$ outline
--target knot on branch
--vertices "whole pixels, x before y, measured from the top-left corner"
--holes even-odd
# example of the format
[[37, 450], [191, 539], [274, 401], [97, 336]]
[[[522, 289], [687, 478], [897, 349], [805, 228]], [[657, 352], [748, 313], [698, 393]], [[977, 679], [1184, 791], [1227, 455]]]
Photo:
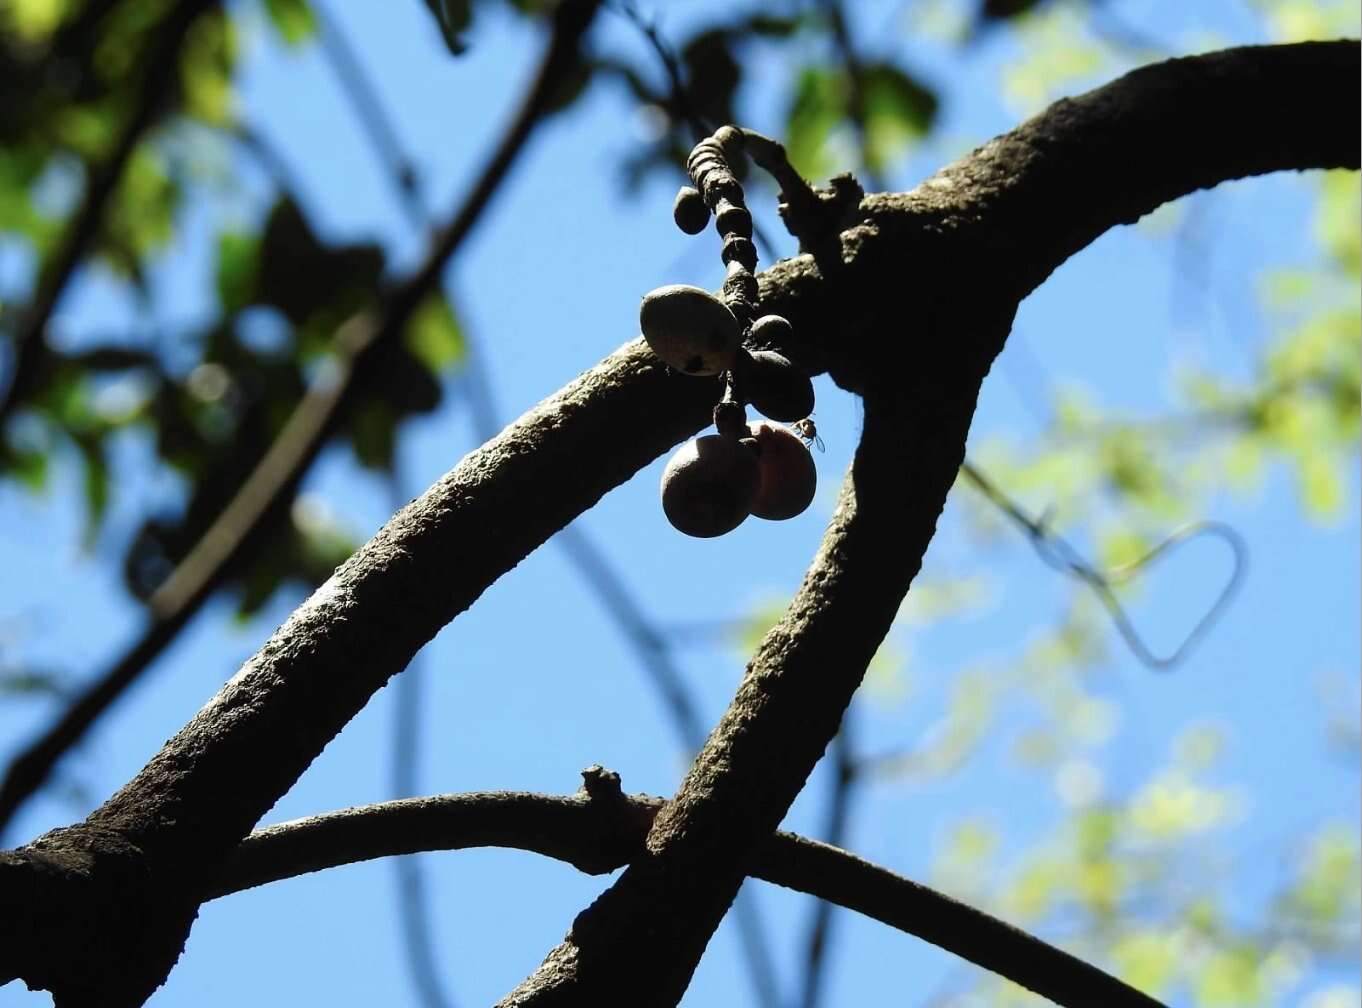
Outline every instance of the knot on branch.
[[583, 783], [578, 793], [593, 828], [589, 840], [578, 847], [571, 859], [574, 866], [588, 874], [603, 874], [613, 871], [632, 860], [642, 848], [643, 842], [661, 801], [627, 796], [622, 791], [620, 774], [593, 764], [581, 772]]

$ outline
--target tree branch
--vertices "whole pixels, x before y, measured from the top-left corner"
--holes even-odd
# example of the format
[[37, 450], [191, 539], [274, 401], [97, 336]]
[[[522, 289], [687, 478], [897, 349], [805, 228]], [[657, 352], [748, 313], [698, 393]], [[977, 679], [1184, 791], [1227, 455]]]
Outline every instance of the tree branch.
[[[597, 790], [594, 796], [585, 791], [565, 797], [509, 792], [435, 796], [348, 809], [269, 827], [251, 834], [237, 849], [210, 897], [214, 898], [310, 872], [385, 856], [492, 846], [532, 851], [565, 862], [593, 875], [620, 868], [641, 851], [649, 825], [663, 804], [662, 799]], [[778, 831], [761, 846], [751, 868], [752, 876], [856, 911], [925, 940], [1063, 1005], [1150, 1008], [1159, 1003], [1095, 967], [994, 917], [829, 844]]]
[[[1338, 86], [1341, 67], [1355, 80], [1359, 60], [1356, 45], [1329, 44], [1237, 50], [1149, 67], [1078, 99], [1061, 101], [1035, 120], [984, 147], [908, 195], [866, 199], [871, 224], [844, 234], [842, 267], [865, 264], [852, 278], [844, 267], [827, 280], [825, 298], [844, 309], [840, 325], [820, 327], [863, 344], [865, 352], [837, 377], [865, 395], [867, 410], [862, 441], [822, 547], [781, 624], [768, 634], [726, 714], [649, 833], [645, 851], [606, 892], [576, 918], [564, 941], [500, 1004], [509, 1008], [620, 1001], [647, 991], [650, 1004], [679, 1001], [713, 931], [733, 898], [751, 852], [780, 822], [829, 740], [923, 557], [959, 465], [980, 381], [1000, 350], [1018, 301], [1058, 263], [1112, 224], [1135, 217], [1181, 192], [1227, 177], [1288, 166], [1356, 163], [1355, 114], [1340, 131], [1335, 114], [1317, 116], [1308, 131], [1291, 124], [1265, 145], [1254, 130], [1232, 137], [1205, 122], [1217, 106], [1250, 107], [1255, 128], [1265, 102], [1246, 101], [1243, 91], [1280, 101], [1281, 84], [1314, 77], [1318, 64], [1334, 64], [1328, 80]], [[940, 253], [918, 336], [907, 348], [884, 332], [884, 287], [901, 297], [902, 246], [881, 261], [875, 239], [893, 231], [908, 245], [931, 241]], [[1172, 156], [1135, 159], [1138, 178], [1107, 149], [1118, 145], [1126, 158], [1157, 140]], [[846, 324], [858, 306], [879, 302], [880, 310], [864, 328]], [[1194, 152], [1169, 141], [1171, 131], [1203, 137]], [[880, 206], [893, 206], [892, 221], [880, 220]], [[1058, 188], [1037, 210], [1036, 195]]]
[[[810, 372], [829, 369], [842, 384], [868, 394], [867, 433], [822, 554], [786, 619], [765, 642], [731, 709], [674, 800], [652, 826], [644, 854], [573, 928], [571, 943], [553, 954], [569, 983], [585, 972], [608, 987], [613, 954], [654, 999], [676, 999], [747, 868], [745, 859], [768, 837], [827, 742], [917, 563], [959, 462], [978, 383], [1001, 344], [1015, 302], [1088, 236], [1198, 186], [1259, 171], [1355, 164], [1357, 45], [1334, 43], [1228, 51], [1139, 71], [1100, 90], [1065, 103], [957, 163], [906, 196], [867, 197], [867, 222], [842, 235], [842, 269], [824, 279], [808, 255], [779, 263], [762, 275], [762, 308], [790, 318], [796, 333], [786, 351]], [[717, 385], [668, 373], [635, 341], [529, 412], [410, 504], [336, 572], [146, 767], [88, 819], [0, 857], [0, 904], [14, 939], [0, 944], [0, 979], [19, 975], [36, 987], [61, 989], [63, 1006], [138, 1004], [171, 968], [200, 900], [234, 846], [370, 696], [444, 625], [547, 537], [671, 445], [706, 424]], [[1053, 155], [1061, 147], [1090, 167], [1114, 117], [1171, 152], [1106, 178], [1114, 211], [1102, 211], [1095, 188]], [[71, 942], [71, 920], [100, 921], [98, 941]], [[523, 992], [580, 991], [539, 973]], [[1165, 73], [1177, 83], [1176, 101], [1157, 83]], [[1226, 122], [1243, 124], [1245, 136], [1224, 137]], [[1261, 115], [1283, 102], [1300, 115]], [[920, 292], [905, 314], [905, 282]], [[615, 954], [602, 938], [624, 932]], [[1215, 114], [1192, 122], [1188, 107]]]
[[24, 310], [15, 333], [8, 385], [0, 395], [0, 434], [13, 411], [22, 403], [43, 348], [47, 325], [71, 277], [98, 237], [106, 208], [138, 143], [164, 109], [166, 99], [180, 69], [179, 53], [190, 28], [200, 15], [216, 4], [217, 0], [180, 0], [165, 19], [149, 49], [137, 61], [147, 69], [130, 114], [107, 157], [93, 169], [80, 204], [67, 223], [51, 258], [42, 266], [31, 302]]
[[577, 44], [600, 0], [570, 0], [560, 6], [551, 37], [535, 77], [508, 129], [451, 222], [437, 234], [423, 263], [409, 279], [388, 293], [378, 311], [358, 313], [341, 326], [335, 337], [332, 363], [295, 409], [274, 443], [216, 520], [148, 600], [152, 620], [137, 641], [105, 673], [87, 686], [47, 730], [13, 759], [0, 786], [0, 833], [21, 804], [42, 785], [59, 759], [82, 738], [99, 716], [141, 676], [213, 593], [267, 518], [294, 489], [325, 443], [339, 431], [348, 410], [363, 397], [367, 377], [383, 370], [378, 363], [401, 335], [409, 318], [427, 295], [438, 286], [443, 270], [482, 214], [576, 57]]
[[[502, 1004], [517, 1006], [616, 1002], [645, 990], [649, 1004], [678, 1002], [712, 932], [728, 908], [754, 850], [776, 827], [839, 726], [844, 710], [895, 615], [926, 548], [963, 455], [964, 439], [984, 369], [973, 353], [961, 353], [952, 371], [934, 376], [934, 387], [918, 397], [867, 395], [863, 435], [823, 544], [783, 620], [763, 639], [734, 700], [691, 767], [676, 796], [654, 821], [644, 852], [604, 894], [575, 920], [566, 939]], [[1010, 316], [995, 321], [984, 342], [1000, 347]]]

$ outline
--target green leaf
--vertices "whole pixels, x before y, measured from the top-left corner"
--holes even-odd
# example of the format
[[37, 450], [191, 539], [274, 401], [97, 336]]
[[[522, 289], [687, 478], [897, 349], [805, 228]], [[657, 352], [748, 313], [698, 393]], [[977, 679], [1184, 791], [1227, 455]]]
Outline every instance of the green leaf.
[[81, 437], [74, 440], [83, 461], [83, 484], [86, 506], [86, 519], [82, 539], [83, 549], [91, 548], [108, 504], [110, 475], [101, 440], [95, 437]]
[[873, 64], [863, 68], [861, 73], [862, 111], [866, 129], [868, 168], [880, 170], [906, 149], [911, 143], [927, 134], [935, 122], [939, 102], [934, 91], [892, 64]]
[[265, 0], [266, 12], [276, 32], [287, 46], [296, 46], [306, 41], [316, 33], [318, 25], [316, 16], [306, 0]]
[[181, 57], [181, 76], [186, 107], [192, 116], [214, 125], [225, 124], [231, 116], [232, 78], [237, 48], [234, 24], [230, 18], [221, 12], [215, 12], [199, 19], [189, 31]]
[[253, 302], [259, 263], [260, 239], [254, 235], [224, 232], [218, 236], [217, 250], [216, 289], [220, 304], [225, 315], [233, 315]]
[[356, 411], [349, 425], [349, 436], [357, 459], [364, 467], [375, 470], [387, 470], [391, 467], [393, 456], [393, 447], [396, 430], [396, 417], [388, 405], [380, 401], [370, 401]]
[[786, 138], [787, 153], [794, 167], [807, 178], [818, 178], [827, 174], [824, 147], [833, 129], [841, 119], [845, 110], [844, 86], [840, 76], [817, 66], [808, 66], [802, 70], [796, 82], [793, 100], [787, 115]]
[[415, 311], [404, 334], [405, 344], [412, 354], [433, 374], [439, 374], [451, 365], [463, 362], [467, 349], [462, 330], [446, 297], [440, 292], [427, 297]]
[[49, 36], [63, 20], [72, 5], [69, 0], [9, 0], [0, 10], [0, 21], [6, 29], [11, 30], [28, 42], [37, 42]]
[[444, 40], [451, 54], [456, 56], [464, 54], [467, 47], [461, 35], [470, 27], [472, 12], [469, 0], [426, 0], [426, 4], [437, 22]]

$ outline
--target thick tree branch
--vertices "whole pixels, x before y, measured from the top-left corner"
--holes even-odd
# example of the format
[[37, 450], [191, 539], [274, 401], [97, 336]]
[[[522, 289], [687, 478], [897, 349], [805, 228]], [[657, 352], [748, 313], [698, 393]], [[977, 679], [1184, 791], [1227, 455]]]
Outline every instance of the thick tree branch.
[[950, 235], [973, 254], [968, 269], [1001, 294], [1007, 289], [1020, 301], [1060, 264], [1113, 226], [1132, 222], [1167, 202], [1228, 180], [1275, 171], [1359, 167], [1359, 44], [1353, 40], [1235, 48], [1148, 65], [1084, 95], [1062, 99], [1015, 130], [994, 139], [908, 193], [869, 195], [863, 208], [880, 229], [897, 233]]
[[[1356, 164], [1358, 47], [1344, 43], [1229, 51], [1140, 71], [1094, 93], [1071, 100], [957, 163], [907, 196], [867, 197], [868, 222], [843, 234], [841, 270], [824, 279], [807, 255], [780, 263], [762, 275], [762, 308], [789, 317], [797, 333], [787, 351], [811, 371], [829, 369], [844, 384], [868, 394], [867, 435], [822, 554], [788, 615], [759, 652], [735, 705], [701, 755], [677, 798], [654, 822], [644, 854], [574, 927], [569, 943], [553, 954], [560, 974], [539, 973], [518, 995], [589, 992], [630, 974], [659, 1001], [676, 1000], [759, 844], [769, 837], [831, 734], [917, 563], [959, 462], [977, 384], [1000, 345], [1017, 298], [1099, 230], [1194, 188], [1257, 171]], [[0, 975], [63, 991], [61, 1005], [135, 1004], [161, 980], [178, 952], [198, 904], [236, 843], [367, 700], [420, 646], [547, 537], [673, 443], [704, 425], [718, 387], [668, 373], [635, 341], [524, 416], [404, 509], [312, 596], [138, 776], [86, 820], [0, 858], [0, 904], [11, 940], [0, 942]], [[1096, 197], [1103, 183], [1074, 173], [1055, 152], [1062, 148], [1090, 170], [1115, 118], [1167, 153], [1108, 176], [1110, 211]], [[73, 918], [99, 923], [100, 941], [71, 943], [64, 934]], [[1188, 122], [1188, 107], [1214, 112], [1209, 121]], [[1300, 115], [1261, 115], [1262, 109], [1298, 106]], [[1243, 124], [1244, 135], [1224, 136], [1225, 121]], [[1174, 94], [1157, 85], [1164, 73], [1178, 84]], [[922, 293], [905, 301], [905, 283]]]
[[78, 743], [100, 715], [136, 681], [215, 591], [266, 520], [293, 491], [324, 445], [339, 431], [347, 412], [368, 390], [367, 377], [382, 372], [381, 358], [396, 344], [412, 314], [438, 285], [446, 265], [479, 219], [576, 59], [578, 42], [597, 9], [599, 0], [568, 0], [560, 6], [544, 58], [506, 132], [450, 222], [436, 234], [424, 261], [410, 278], [387, 293], [377, 312], [361, 312], [346, 322], [336, 334], [332, 363], [295, 409], [274, 443], [216, 520], [149, 599], [151, 623], [113, 666], [87, 686], [50, 726], [12, 761], [0, 786], [0, 833], [22, 802], [42, 785], [61, 756]]
[[[1203, 124], [1216, 107], [1247, 101], [1255, 113], [1281, 97], [1278, 74], [1321, 81], [1316, 66], [1333, 63], [1327, 79], [1336, 86], [1343, 66], [1356, 79], [1357, 46], [1326, 45], [1239, 50], [1147, 68], [1079, 99], [1059, 102], [1049, 112], [979, 150], [907, 196], [866, 200], [872, 222], [845, 235], [843, 262], [822, 294], [843, 309], [842, 325], [820, 331], [874, 335], [863, 357], [852, 352], [852, 386], [866, 396], [865, 432], [828, 534], [785, 618], [764, 640], [738, 693], [674, 797], [654, 821], [643, 855], [573, 923], [566, 938], [501, 1004], [518, 1008], [619, 1001], [646, 991], [649, 1003], [676, 1004], [740, 882], [752, 850], [776, 827], [821, 755], [922, 559], [959, 466], [979, 384], [1005, 338], [1017, 302], [1056, 265], [1113, 223], [1129, 220], [1182, 192], [1226, 177], [1298, 165], [1356, 163], [1355, 114], [1341, 131], [1333, 115], [1286, 129], [1275, 147]], [[933, 241], [946, 274], [933, 276], [912, 347], [895, 345], [899, 332], [884, 332], [885, 306], [859, 331], [844, 318], [885, 296], [874, 291], [904, 273], [901, 247], [891, 256], [880, 240], [892, 232], [908, 242]], [[1172, 149], [1166, 156], [1137, 158], [1135, 174], [1103, 146], [1107, 141], [1128, 159], [1156, 140]], [[1168, 138], [1170, 119], [1174, 138], [1199, 130], [1212, 136], [1193, 152]]]
[[[911, 381], [887, 394], [868, 393], [862, 440], [821, 548], [783, 620], [766, 636], [727, 712], [694, 762], [678, 793], [654, 821], [643, 855], [574, 923], [565, 941], [502, 1004], [510, 1006], [614, 1003], [645, 991], [647, 1003], [670, 1004], [679, 1000], [712, 932], [728, 908], [754, 851], [776, 828], [839, 725], [844, 710], [895, 615], [922, 558], [963, 455], [964, 439], [987, 361], [967, 342], [949, 372], [939, 373], [915, 396]], [[977, 333], [979, 345], [1000, 348], [1010, 314]]]
[[[640, 852], [651, 821], [663, 805], [662, 799], [598, 791], [594, 797], [585, 791], [566, 797], [507, 792], [435, 796], [348, 809], [272, 826], [254, 833], [237, 848], [211, 898], [307, 873], [385, 856], [489, 846], [529, 850], [570, 864], [592, 875], [620, 868]], [[1159, 1003], [1093, 966], [994, 917], [829, 844], [779, 831], [761, 845], [751, 869], [752, 876], [852, 909], [925, 940], [1064, 1005], [1151, 1008]]]

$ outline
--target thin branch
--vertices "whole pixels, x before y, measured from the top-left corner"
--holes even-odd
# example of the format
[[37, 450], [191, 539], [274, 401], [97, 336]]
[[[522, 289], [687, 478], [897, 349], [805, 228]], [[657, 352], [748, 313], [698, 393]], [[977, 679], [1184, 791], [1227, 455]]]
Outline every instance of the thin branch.
[[[667, 80], [669, 105], [679, 113], [690, 131], [692, 143], [697, 142], [714, 132], [718, 125], [711, 122], [700, 112], [681, 71], [680, 64], [672, 47], [663, 37], [656, 20], [645, 17], [632, 0], [615, 0], [606, 4], [607, 8], [616, 12], [637, 29], [655, 54]], [[768, 257], [773, 260], [779, 258], [778, 251], [763, 230], [758, 221], [752, 219], [753, 237]]]
[[426, 215], [416, 169], [400, 141], [387, 110], [375, 86], [339, 24], [328, 10], [326, 4], [314, 0], [313, 7], [319, 20], [321, 46], [372, 147], [385, 167], [408, 222], [415, 227], [424, 227]]
[[[423, 867], [416, 856], [398, 858], [393, 864], [397, 893], [397, 911], [403, 939], [401, 943], [419, 1002], [427, 1008], [450, 1008], [454, 1004], [441, 977], [440, 960], [436, 954], [428, 895], [428, 886]], [[421, 654], [416, 654], [402, 673], [396, 677], [393, 720], [391, 732], [392, 756], [390, 791], [396, 799], [410, 798], [420, 792], [419, 763], [423, 733], [423, 693], [425, 670]], [[402, 491], [403, 481], [396, 462], [389, 483], [394, 509], [399, 509], [407, 500]]]
[[[636, 340], [522, 417], [402, 510], [303, 605], [138, 775], [87, 819], [0, 857], [0, 903], [30, 922], [0, 945], [0, 978], [19, 977], [77, 1007], [139, 1004], [163, 978], [179, 953], [206, 889], [233, 848], [333, 737], [427, 640], [552, 534], [677, 441], [708, 424], [715, 383], [671, 375]], [[867, 196], [864, 222], [844, 234], [839, 276], [823, 277], [809, 255], [779, 262], [760, 275], [762, 308], [789, 318], [795, 333], [781, 349], [810, 374], [827, 370], [844, 387], [923, 413], [971, 409], [974, 398], [957, 369], [980, 381], [1003, 339], [1013, 304], [1067, 257], [1101, 231], [1201, 185], [1271, 170], [1357, 165], [1356, 43], [1306, 43], [1225, 51], [1140, 70], [1096, 92], [1067, 101], [935, 175], [912, 193]], [[687, 786], [653, 826], [643, 855], [574, 927], [573, 941], [625, 930], [621, 951], [659, 937], [639, 963], [627, 999], [673, 1000], [746, 870], [742, 859], [766, 839], [831, 734], [865, 660], [893, 616], [892, 593], [858, 581], [872, 570], [900, 579], [930, 532], [925, 514], [939, 504], [963, 459], [965, 417], [949, 431], [924, 417], [901, 445], [907, 477], [858, 461], [834, 524], [827, 557], [854, 543], [870, 568], [807, 583], [786, 623], [771, 635], [739, 692], [753, 719], [728, 719], [691, 771], [704, 793]], [[861, 480], [904, 485], [864, 513], [858, 506]], [[912, 339], [899, 339], [906, 283], [913, 286]], [[788, 734], [779, 725], [793, 709], [813, 723]], [[574, 973], [604, 965], [589, 956], [564, 963]], [[659, 911], [672, 906], [683, 919], [654, 929]], [[69, 928], [89, 921], [90, 941], [72, 941]]]
[[[726, 713], [697, 757], [675, 797], [654, 822], [647, 839], [647, 856], [632, 863], [615, 883], [574, 921], [566, 939], [502, 1004], [520, 1006], [577, 1002], [611, 1003], [632, 989], [650, 1003], [669, 1004], [678, 1001], [709, 939], [735, 895], [753, 850], [774, 831], [839, 725], [842, 714], [892, 620], [919, 565], [959, 463], [980, 372], [940, 378], [940, 398], [916, 399], [892, 408], [879, 399], [868, 399], [861, 442], [822, 546], [783, 620], [766, 636]], [[910, 452], [903, 433], [907, 428], [933, 432], [931, 448]]]
[[[843, 847], [850, 816], [851, 804], [857, 781], [858, 760], [853, 740], [855, 705], [848, 708], [840, 729], [832, 744], [832, 783], [822, 835], [826, 844], [832, 847]], [[834, 933], [834, 903], [824, 899], [814, 902], [806, 942], [804, 982], [801, 1003], [802, 1008], [815, 1008], [821, 1000], [829, 950]]]
[[[1177, 529], [1133, 561], [1103, 573], [1090, 563], [1066, 540], [1051, 529], [1044, 517], [1037, 519], [1028, 515], [978, 468], [967, 460], [960, 471], [989, 501], [1023, 529], [1042, 561], [1052, 568], [1076, 579], [1092, 590], [1107, 611], [1123, 641], [1139, 661], [1150, 669], [1167, 670], [1177, 665], [1207, 633], [1223, 613], [1243, 582], [1247, 570], [1248, 548], [1239, 532], [1226, 523], [1210, 521], [1194, 522]], [[1231, 550], [1231, 570], [1219, 593], [1175, 648], [1165, 655], [1156, 655], [1135, 628], [1114, 590], [1116, 584], [1130, 579], [1164, 554], [1189, 540], [1205, 536], [1220, 538]]]
[[382, 356], [399, 337], [415, 309], [437, 286], [446, 265], [476, 223], [543, 114], [555, 89], [576, 58], [577, 41], [596, 10], [594, 0], [573, 0], [561, 6], [549, 43], [532, 83], [502, 139], [449, 224], [436, 237], [421, 267], [405, 282], [387, 293], [378, 309], [361, 312], [344, 323], [336, 334], [332, 359], [294, 411], [265, 456], [205, 534], [149, 598], [152, 622], [129, 650], [11, 762], [0, 788], [0, 832], [20, 805], [41, 786], [60, 757], [82, 739], [95, 720], [134, 683], [218, 587], [228, 569], [270, 513], [295, 487], [323, 446], [339, 429], [349, 408], [363, 395], [367, 377], [378, 371]]
[[[611, 871], [639, 857], [650, 824], [663, 805], [661, 799], [597, 791], [565, 797], [509, 792], [435, 796], [348, 809], [264, 828], [242, 841], [209, 898], [214, 898], [303, 874], [381, 857], [425, 851], [499, 847], [530, 851], [563, 861], [593, 875]], [[920, 938], [1066, 1006], [1104, 1005], [1113, 1008], [1154, 1008], [1158, 1002], [1087, 963], [984, 912], [833, 846], [779, 831], [760, 845], [750, 868], [752, 876], [858, 912]]]
[[[587, 583], [621, 632], [662, 697], [684, 748], [693, 752], [703, 742], [704, 730], [683, 677], [667, 652], [666, 643], [637, 604], [618, 573], [584, 530], [570, 524], [555, 537], [577, 574]], [[338, 25], [321, 9], [323, 39], [335, 70], [411, 224], [418, 230], [427, 226], [415, 172], [381, 101]], [[755, 905], [740, 899], [734, 913], [758, 1002], [768, 1008], [779, 1005], [775, 973], [764, 928]], [[480, 346], [472, 333], [464, 332], [467, 354], [463, 388], [468, 401], [475, 436], [481, 443], [492, 439], [502, 424]], [[409, 909], [403, 914], [412, 940], [428, 947], [425, 907], [414, 902], [420, 899], [417, 864], [399, 862], [400, 882]], [[426, 1002], [437, 1005], [448, 1000], [440, 992], [437, 972], [420, 951], [412, 953], [413, 969]], [[398, 737], [414, 736], [420, 713], [413, 709], [406, 714], [410, 724]], [[414, 777], [403, 780], [399, 793], [413, 793]], [[399, 697], [405, 696], [405, 679], [413, 673], [410, 665], [399, 684]]]
[[180, 68], [179, 54], [191, 26], [201, 14], [216, 5], [217, 0], [180, 0], [165, 19], [148, 51], [140, 55], [137, 64], [147, 68], [132, 109], [106, 158], [93, 169], [80, 204], [67, 223], [51, 258], [42, 265], [32, 301], [21, 314], [13, 340], [10, 373], [6, 387], [0, 394], [0, 431], [16, 408], [22, 404], [43, 351], [47, 326], [69, 281], [98, 236], [108, 204], [137, 145], [163, 110]]

